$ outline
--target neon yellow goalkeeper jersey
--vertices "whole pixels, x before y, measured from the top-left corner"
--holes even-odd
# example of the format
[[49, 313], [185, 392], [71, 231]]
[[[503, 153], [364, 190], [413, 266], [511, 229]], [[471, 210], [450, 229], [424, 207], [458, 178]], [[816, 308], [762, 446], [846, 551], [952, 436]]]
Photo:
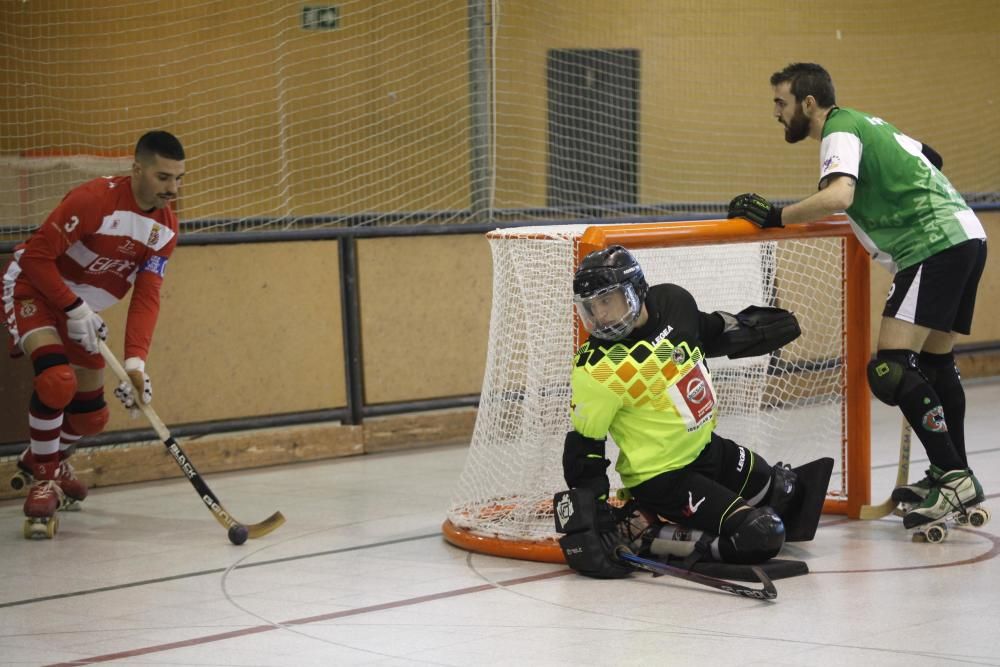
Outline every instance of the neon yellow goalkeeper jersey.
[[846, 211], [858, 238], [875, 260], [893, 273], [921, 262], [931, 256], [969, 239], [985, 238], [985, 232], [978, 218], [947, 179], [922, 153], [922, 144], [904, 134], [882, 119], [849, 108], [833, 108], [824, 124], [820, 155], [820, 182], [836, 174], [845, 174], [856, 178], [856, 189], [853, 203]]
[[651, 287], [646, 299], [649, 320], [622, 342], [609, 342], [590, 338], [577, 352], [571, 379], [572, 389], [571, 418], [574, 429], [585, 438], [604, 440], [609, 433], [621, 451], [615, 466], [626, 487], [632, 487], [659, 474], [684, 467], [695, 459], [709, 441], [716, 424], [716, 395], [704, 357], [702, 333], [712, 328], [708, 321], [711, 315], [700, 312], [691, 294], [677, 285], [667, 284]]

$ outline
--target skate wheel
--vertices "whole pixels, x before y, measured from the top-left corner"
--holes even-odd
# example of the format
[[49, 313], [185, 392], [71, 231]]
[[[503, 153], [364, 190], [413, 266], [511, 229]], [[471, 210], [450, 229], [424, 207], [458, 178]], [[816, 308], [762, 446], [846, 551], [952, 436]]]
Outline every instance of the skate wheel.
[[956, 525], [963, 526], [968, 525], [971, 521], [970, 516], [965, 514], [960, 514], [955, 517]]
[[967, 520], [970, 525], [974, 527], [981, 527], [987, 523], [989, 519], [989, 515], [988, 511], [978, 508], [968, 513]]
[[48, 519], [40, 518], [26, 518], [23, 525], [23, 536], [27, 539], [39, 539], [43, 538], [52, 539], [56, 534], [58, 530], [58, 518], [54, 516]]
[[9, 480], [9, 484], [12, 489], [16, 491], [20, 491], [28, 485], [30, 480], [26, 474], [22, 471], [18, 470]]
[[934, 543], [940, 543], [947, 537], [947, 528], [943, 526], [935, 524], [927, 528], [924, 534], [929, 542]]

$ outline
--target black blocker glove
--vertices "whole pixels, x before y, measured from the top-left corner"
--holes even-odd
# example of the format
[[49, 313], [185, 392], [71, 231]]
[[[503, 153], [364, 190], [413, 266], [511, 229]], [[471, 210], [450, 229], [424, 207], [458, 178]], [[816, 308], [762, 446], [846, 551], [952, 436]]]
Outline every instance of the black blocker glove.
[[763, 197], [755, 193], [744, 193], [733, 198], [729, 204], [727, 218], [743, 217], [762, 228], [777, 227], [782, 227], [782, 207], [776, 206]]
[[556, 493], [553, 500], [556, 530], [565, 535], [558, 540], [569, 567], [586, 576], [605, 579], [624, 578], [632, 572], [632, 567], [619, 561], [616, 553], [625, 546], [618, 531], [617, 522], [612, 509], [605, 501], [597, 500], [589, 489], [579, 488]]

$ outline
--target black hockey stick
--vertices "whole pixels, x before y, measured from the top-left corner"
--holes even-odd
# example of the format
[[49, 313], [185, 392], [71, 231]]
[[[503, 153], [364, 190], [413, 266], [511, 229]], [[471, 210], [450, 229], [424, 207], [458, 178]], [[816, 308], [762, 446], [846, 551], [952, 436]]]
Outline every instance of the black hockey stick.
[[626, 562], [639, 569], [650, 572], [655, 576], [667, 575], [680, 578], [745, 597], [762, 600], [774, 600], [777, 596], [777, 590], [768, 576], [758, 567], [752, 565], [751, 569], [763, 585], [761, 589], [755, 589], [725, 580], [713, 577], [638, 556], [625, 548], [621, 548], [616, 552], [619, 560]]
[[[258, 524], [244, 524], [238, 521], [226, 510], [201, 476], [150, 405], [144, 403], [136, 396], [136, 405], [142, 412], [158, 435], [177, 464], [185, 474], [215, 518], [224, 527], [229, 529], [236, 525], [245, 526], [250, 538], [261, 537], [271, 532], [284, 523], [285, 519], [280, 512], [276, 512]], [[125, 370], [114, 355], [103, 341], [99, 341], [100, 351], [106, 362], [119, 380], [131, 384], [131, 380]]]
[[[904, 417], [900, 435], [899, 458], [898, 462], [896, 484], [894, 488], [906, 485], [908, 481], [911, 445], [912, 428]], [[860, 509], [859, 518], [865, 520], [878, 519], [896, 512], [899, 503], [893, 500], [890, 493], [890, 498], [880, 504], [872, 505], [863, 505]]]

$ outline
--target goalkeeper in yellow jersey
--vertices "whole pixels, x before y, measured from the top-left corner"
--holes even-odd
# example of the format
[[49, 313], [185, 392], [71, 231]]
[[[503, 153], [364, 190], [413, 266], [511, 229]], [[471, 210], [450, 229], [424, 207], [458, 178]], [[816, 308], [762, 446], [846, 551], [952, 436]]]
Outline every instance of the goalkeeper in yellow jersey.
[[717, 397], [705, 358], [726, 355], [736, 359], [769, 353], [794, 340], [801, 333], [794, 315], [781, 309], [751, 306], [737, 314], [701, 312], [690, 292], [675, 284], [648, 286], [639, 263], [624, 247], [613, 246], [584, 257], [573, 278], [576, 310], [590, 336], [577, 352], [572, 373], [571, 430], [566, 436], [563, 457], [564, 477], [571, 490], [556, 495], [556, 528], [565, 535], [559, 541], [569, 565], [584, 575], [606, 578], [625, 576], [631, 569], [614, 557], [621, 544], [617, 517], [606, 501], [609, 491], [605, 445], [609, 433], [621, 451], [615, 467], [642, 515], [650, 522], [643, 541], [628, 545], [658, 555], [682, 558], [689, 568], [702, 560], [742, 565], [761, 563], [775, 557], [785, 541], [813, 539], [832, 469], [833, 459], [821, 459], [796, 469], [780, 464], [771, 467], [760, 455], [715, 433]]

